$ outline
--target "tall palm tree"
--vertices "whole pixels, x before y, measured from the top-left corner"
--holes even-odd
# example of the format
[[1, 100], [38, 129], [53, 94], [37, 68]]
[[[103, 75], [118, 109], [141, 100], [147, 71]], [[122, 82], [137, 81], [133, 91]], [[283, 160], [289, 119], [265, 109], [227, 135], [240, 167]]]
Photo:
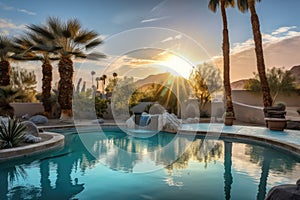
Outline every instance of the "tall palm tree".
[[57, 18], [53, 17], [49, 17], [46, 22], [46, 26], [42, 25], [29, 25], [28, 28], [36, 33], [41, 34], [56, 45], [62, 48], [58, 51], [59, 59], [58, 67], [60, 78], [58, 88], [59, 93], [58, 96], [58, 101], [61, 107], [61, 120], [68, 120], [72, 118], [72, 106], [73, 84], [73, 71], [74, 73], [73, 60], [74, 58], [97, 59], [105, 57], [102, 53], [86, 53], [91, 49], [102, 43], [102, 40], [98, 39], [98, 34], [94, 31], [83, 30], [81, 25], [77, 19], [73, 19], [63, 22]]
[[217, 7], [220, 5], [221, 12], [222, 16], [223, 26], [223, 43], [222, 47], [223, 53], [223, 82], [225, 90], [226, 108], [226, 112], [230, 112], [234, 113], [231, 94], [230, 75], [230, 48], [228, 30], [227, 17], [226, 12], [226, 8], [230, 6], [233, 7], [235, 1], [233, 0], [210, 0], [209, 3], [208, 7], [214, 12], [216, 12]]
[[95, 71], [91, 71], [92, 81], [92, 88], [94, 84], [94, 79], [93, 78], [96, 73]]
[[102, 76], [103, 86], [103, 94], [105, 90], [106, 78], [107, 80], [107, 75], [103, 74]]
[[100, 77], [96, 77], [96, 89], [98, 92], [99, 86]]
[[115, 71], [113, 74], [113, 78], [116, 79], [118, 75]]
[[250, 10], [253, 35], [254, 40], [255, 44], [255, 49], [257, 64], [257, 68], [260, 80], [263, 96], [263, 101], [264, 107], [272, 106], [272, 102], [273, 102], [270, 92], [270, 90], [266, 75], [264, 59], [262, 43], [262, 38], [260, 29], [260, 25], [258, 15], [257, 15], [255, 6], [256, 2], [260, 2], [262, 0], [238, 0], [238, 6], [239, 10], [243, 12], [248, 12], [246, 11]]
[[14, 46], [12, 40], [7, 37], [0, 35], [0, 78], [0, 86], [8, 86], [10, 83], [10, 64], [9, 59], [10, 61], [11, 56], [14, 52]]
[[41, 35], [38, 35], [34, 33], [27, 32], [27, 36], [22, 36], [15, 39], [15, 43], [21, 53], [14, 55], [15, 59], [24, 60], [40, 60], [42, 63], [42, 76], [43, 74], [42, 83], [42, 101], [45, 113], [47, 116], [51, 116], [52, 109], [51, 100], [51, 92], [52, 86], [51, 88], [52, 76], [52, 69], [51, 60], [58, 60], [58, 57], [55, 55], [60, 48], [60, 47], [56, 46], [46, 38]]

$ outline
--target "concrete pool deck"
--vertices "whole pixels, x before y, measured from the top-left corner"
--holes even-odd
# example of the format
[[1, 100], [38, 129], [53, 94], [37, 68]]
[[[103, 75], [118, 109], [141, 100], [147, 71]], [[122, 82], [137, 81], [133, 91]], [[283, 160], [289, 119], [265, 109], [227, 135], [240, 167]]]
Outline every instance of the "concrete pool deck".
[[[183, 125], [180, 131], [183, 132], [193, 132], [199, 134], [204, 135], [208, 133], [211, 135], [215, 135], [221, 134], [218, 136], [240, 139], [245, 140], [249, 140], [268, 145], [272, 147], [273, 146], [283, 149], [300, 156], [300, 131], [294, 130], [285, 129], [284, 131], [272, 131], [265, 127], [260, 126], [241, 123], [242, 125], [225, 126], [221, 123], [200, 123], [196, 124], [183, 124]], [[39, 128], [47, 130], [47, 129], [68, 128], [75, 128], [75, 123], [69, 123], [68, 124], [62, 123], [57, 123], [53, 122], [46, 126], [39, 126]], [[99, 125], [91, 122], [92, 121], [85, 121], [83, 120], [76, 123], [76, 127], [87, 127], [92, 128]], [[105, 120], [106, 123], [100, 124], [101, 127], [110, 127], [117, 126], [113, 120]], [[126, 126], [125, 122], [122, 126]]]
[[263, 127], [241, 126], [242, 125], [224, 126], [223, 124], [211, 123], [200, 123], [198, 124], [184, 124], [180, 131], [185, 132], [195, 132], [198, 134], [206, 134], [214, 136], [220, 136], [241, 139], [249, 140], [253, 140], [257, 142], [274, 146], [287, 150], [297, 155], [300, 155], [300, 131], [292, 130], [285, 129], [284, 131], [272, 131], [267, 128]]
[[[219, 137], [237, 139], [246, 141], [250, 140], [261, 144], [279, 148], [287, 151], [300, 157], [300, 131], [293, 130], [275, 131], [269, 130], [268, 128], [256, 126], [247, 126], [241, 125], [225, 126], [221, 123], [199, 123], [197, 124], [183, 124], [179, 132], [182, 133], [189, 133], [210, 136], [214, 139], [218, 139]], [[0, 162], [6, 160], [17, 158], [25, 157], [38, 154], [64, 145], [64, 136], [61, 134], [47, 132], [47, 130], [56, 129], [79, 128], [93, 130], [100, 125], [91, 121], [81, 121], [75, 124], [73, 123], [57, 123], [53, 122], [46, 125], [38, 126], [38, 128], [46, 131], [40, 135], [51, 135], [50, 139], [37, 143], [11, 149], [4, 149], [0, 150]], [[116, 125], [113, 121], [110, 121], [100, 124], [101, 127], [115, 127]], [[125, 123], [120, 125], [125, 126]]]

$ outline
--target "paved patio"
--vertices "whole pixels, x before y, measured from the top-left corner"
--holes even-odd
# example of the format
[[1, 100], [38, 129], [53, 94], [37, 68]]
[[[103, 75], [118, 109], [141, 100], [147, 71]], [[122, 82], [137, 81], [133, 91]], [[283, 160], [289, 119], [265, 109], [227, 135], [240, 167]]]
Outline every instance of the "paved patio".
[[296, 154], [300, 154], [300, 131], [291, 130], [277, 131], [273, 131], [264, 127], [235, 125], [231, 126], [225, 126], [222, 124], [213, 123], [215, 124], [205, 123], [200, 123], [198, 124], [184, 124], [181, 129], [183, 131], [190, 131], [194, 132], [195, 131], [199, 134], [204, 134], [211, 133], [216, 136], [216, 135], [220, 134], [221, 136], [225, 136], [244, 139], [254, 140], [259, 142], [266, 143], [289, 150]]

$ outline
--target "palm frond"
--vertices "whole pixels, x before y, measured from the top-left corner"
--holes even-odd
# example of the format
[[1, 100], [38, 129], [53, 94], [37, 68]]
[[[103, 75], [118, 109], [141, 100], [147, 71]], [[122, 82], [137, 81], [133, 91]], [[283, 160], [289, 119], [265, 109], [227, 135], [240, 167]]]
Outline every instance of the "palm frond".
[[31, 32], [26, 32], [26, 34], [32, 41], [33, 42], [36, 44], [42, 44], [47, 42], [47, 38], [44, 38], [40, 36], [35, 33]]
[[85, 46], [85, 47], [87, 50], [95, 47], [103, 43], [103, 40], [99, 39], [95, 39], [97, 40], [94, 40], [86, 45]]
[[225, 3], [225, 7], [234, 7], [235, 5], [235, 0], [226, 0]]
[[70, 19], [72, 20], [68, 20], [66, 26], [66, 28], [73, 38], [77, 35], [81, 28], [81, 25], [78, 19]]
[[86, 55], [88, 56], [86, 58], [90, 60], [98, 60], [102, 58], [106, 58], [106, 55], [100, 52], [94, 52]]
[[33, 41], [29, 38], [26, 36], [19, 36], [17, 39], [16, 36], [13, 40], [15, 44], [21, 48], [25, 48], [26, 49], [31, 47], [32, 45], [33, 47]]
[[77, 36], [77, 37], [74, 38], [74, 42], [76, 43], [83, 44], [88, 42], [96, 38], [99, 35], [94, 31], [90, 31], [82, 30], [84, 31], [80, 31]]
[[208, 6], [208, 8], [214, 12], [216, 12], [217, 7], [219, 6], [220, 0], [210, 0]]
[[47, 24], [52, 32], [54, 34], [60, 36], [62, 36], [62, 31], [63, 25], [61, 21], [58, 17], [49, 17], [47, 20]]
[[242, 12], [244, 12], [244, 13], [248, 11], [248, 1], [246, 0], [239, 0], [237, 1], [238, 5], [238, 9]]
[[28, 53], [24, 54], [13, 54], [11, 57], [12, 59], [20, 61], [32, 61], [39, 60], [43, 60], [43, 58], [42, 57], [37, 55], [33, 53]]
[[39, 35], [43, 35], [42, 36], [47, 38], [51, 40], [54, 40], [55, 38], [53, 34], [47, 29], [47, 27], [42, 25], [40, 26], [34, 24], [28, 25], [25, 27]]

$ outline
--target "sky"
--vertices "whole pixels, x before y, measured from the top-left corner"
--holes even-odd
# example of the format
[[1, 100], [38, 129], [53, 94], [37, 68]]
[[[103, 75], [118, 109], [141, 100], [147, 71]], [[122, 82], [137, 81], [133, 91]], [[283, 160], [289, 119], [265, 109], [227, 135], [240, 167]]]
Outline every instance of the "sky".
[[[90, 71], [95, 71], [97, 77], [104, 73], [110, 75], [115, 72], [122, 76], [134, 76], [138, 78], [142, 78], [148, 75], [168, 71], [173, 71], [187, 78], [192, 66], [211, 61], [222, 71], [222, 21], [219, 8], [215, 14], [208, 9], [208, 0], [88, 0], [83, 1], [67, 0], [54, 0], [50, 1], [42, 0], [0, 0], [0, 33], [12, 37], [16, 37], [24, 32], [26, 24], [43, 24], [49, 16], [58, 17], [64, 21], [69, 19], [77, 18], [85, 29], [98, 31], [105, 43], [94, 51], [100, 51], [106, 54], [108, 58], [98, 61], [77, 61], [75, 65], [76, 73], [75, 80], [81, 77], [89, 83], [91, 79]], [[289, 70], [292, 66], [300, 65], [300, 22], [298, 14], [300, 0], [262, 0], [256, 7], [260, 22], [264, 45], [264, 55], [267, 68], [276, 67], [283, 67]], [[236, 8], [227, 8], [227, 13], [231, 52], [231, 81], [252, 77], [256, 69], [256, 61], [249, 13], [242, 13]], [[41, 76], [41, 65], [37, 62], [29, 62], [25, 63], [15, 63], [11, 65], [35, 70], [37, 77]], [[58, 80], [58, 73], [54, 74], [54, 80]], [[54, 72], [58, 65], [54, 62]]]

